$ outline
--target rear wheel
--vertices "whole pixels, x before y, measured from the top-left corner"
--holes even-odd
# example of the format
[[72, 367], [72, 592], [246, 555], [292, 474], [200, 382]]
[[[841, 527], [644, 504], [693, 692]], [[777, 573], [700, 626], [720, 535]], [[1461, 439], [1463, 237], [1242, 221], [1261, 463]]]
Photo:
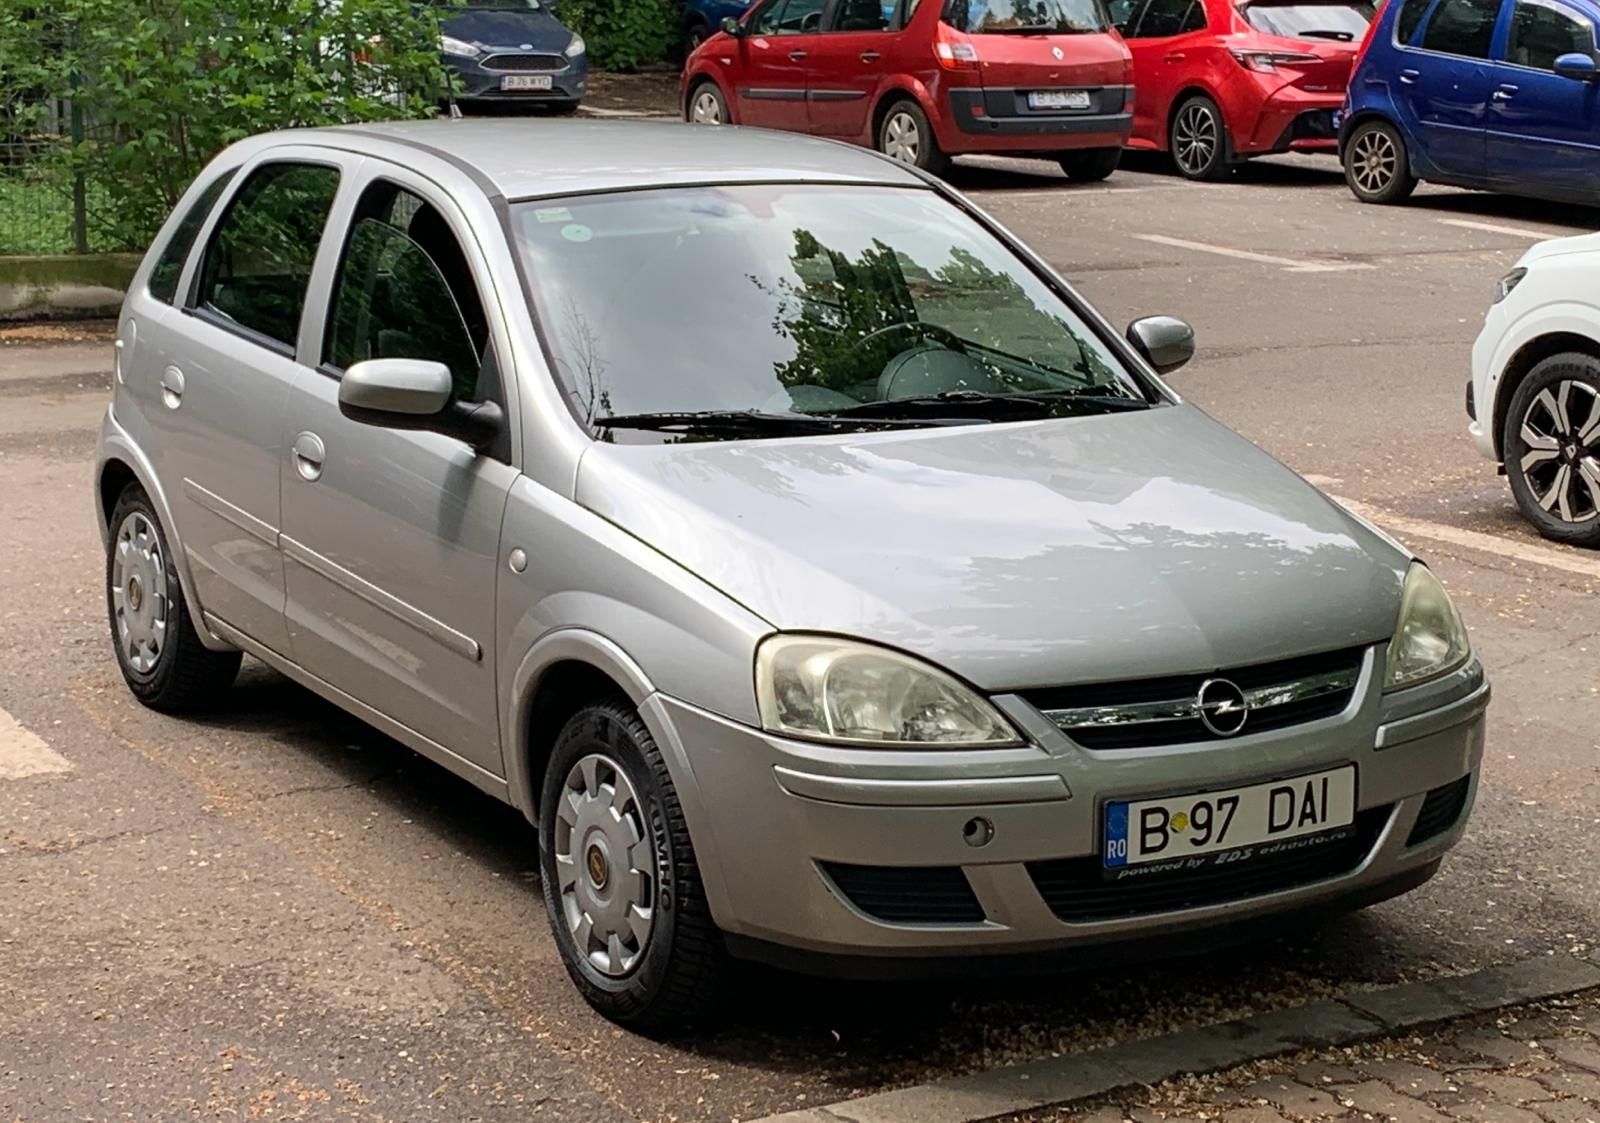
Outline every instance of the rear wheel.
[[1207, 95], [1197, 94], [1185, 100], [1175, 113], [1169, 135], [1169, 150], [1177, 170], [1187, 178], [1203, 181], [1217, 181], [1227, 176], [1232, 158], [1231, 144], [1220, 108]]
[[878, 130], [878, 150], [893, 159], [919, 168], [936, 175], [942, 175], [949, 167], [949, 158], [939, 146], [930, 122], [920, 106], [913, 101], [904, 99], [894, 103], [884, 115]]
[[1359, 201], [1376, 204], [1398, 204], [1411, 195], [1417, 185], [1417, 180], [1409, 168], [1409, 160], [1403, 139], [1395, 128], [1382, 120], [1371, 120], [1359, 124], [1349, 137], [1343, 152], [1343, 166], [1348, 186]]
[[730, 123], [730, 119], [726, 99], [715, 82], [707, 80], [695, 87], [690, 96], [686, 109], [686, 120], [692, 124], [707, 125], [721, 125]]
[[1572, 352], [1553, 356], [1538, 363], [1518, 387], [1507, 410], [1501, 444], [1507, 476], [1519, 509], [1544, 537], [1567, 544], [1600, 547], [1600, 359], [1584, 353]]
[[1117, 168], [1121, 157], [1121, 148], [1103, 148], [1078, 150], [1065, 153], [1059, 157], [1059, 164], [1069, 179], [1085, 182], [1101, 181], [1110, 176]]

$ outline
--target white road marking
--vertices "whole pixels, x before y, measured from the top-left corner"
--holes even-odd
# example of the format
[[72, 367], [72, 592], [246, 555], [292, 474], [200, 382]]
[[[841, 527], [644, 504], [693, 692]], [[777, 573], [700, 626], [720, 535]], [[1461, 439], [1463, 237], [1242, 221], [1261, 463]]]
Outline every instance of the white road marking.
[[1349, 511], [1401, 537], [1416, 537], [1484, 552], [1516, 561], [1543, 566], [1600, 582], [1600, 561], [1581, 554], [1392, 513], [1357, 501], [1337, 496], [1329, 496]]
[[1132, 237], [1157, 244], [1238, 259], [1280, 266], [1287, 272], [1314, 273], [1372, 269], [1372, 265], [1365, 263], [1350, 263], [1325, 261], [1314, 259], [1297, 259], [1265, 254], [1206, 243], [1190, 241], [1153, 234], [1137, 234]]
[[0, 709], [0, 780], [12, 780], [37, 775], [69, 771], [72, 767], [70, 762], [50, 748], [42, 739], [23, 727], [5, 709]]
[[1566, 234], [1537, 230], [1529, 228], [1457, 219], [1438, 219], [1439, 224], [1485, 232], [1498, 233], [1537, 240], [1547, 240], [1567, 236]]

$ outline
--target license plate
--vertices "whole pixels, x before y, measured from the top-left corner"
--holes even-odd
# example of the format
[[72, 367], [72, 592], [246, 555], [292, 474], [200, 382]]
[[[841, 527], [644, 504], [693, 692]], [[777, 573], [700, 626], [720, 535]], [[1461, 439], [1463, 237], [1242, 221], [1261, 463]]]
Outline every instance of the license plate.
[[1030, 109], [1056, 109], [1085, 110], [1090, 107], [1090, 96], [1087, 90], [1052, 90], [1050, 91], [1033, 91], [1028, 94], [1028, 104]]
[[551, 76], [545, 75], [518, 75], [501, 77], [501, 90], [506, 91], [528, 91], [551, 90], [553, 86], [553, 80]]
[[1194, 869], [1272, 855], [1297, 846], [1293, 841], [1351, 826], [1355, 818], [1356, 770], [1353, 765], [1324, 772], [1246, 787], [1134, 802], [1110, 802], [1106, 807], [1103, 858], [1107, 871], [1164, 862], [1173, 870]]

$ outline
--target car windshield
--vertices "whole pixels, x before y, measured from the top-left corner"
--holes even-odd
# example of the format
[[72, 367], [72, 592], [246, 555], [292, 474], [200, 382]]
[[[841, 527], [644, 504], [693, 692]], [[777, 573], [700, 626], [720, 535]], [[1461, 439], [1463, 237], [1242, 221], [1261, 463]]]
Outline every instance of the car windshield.
[[1108, 26], [1107, 16], [1099, 0], [948, 0], [943, 21], [958, 30], [970, 34], [999, 34], [1042, 33], [1068, 34], [1104, 31]]
[[1336, 41], [1355, 42], [1363, 38], [1375, 13], [1374, 4], [1337, 2], [1321, 3], [1267, 3], [1252, 3], [1243, 9], [1243, 14], [1251, 26], [1264, 33], [1291, 38], [1322, 38]]
[[645, 191], [518, 203], [511, 213], [558, 378], [580, 416], [604, 430], [645, 428], [616, 419], [663, 415], [713, 417], [716, 436], [742, 435], [727, 417], [776, 431], [786, 417], [797, 432], [822, 431], [815, 418], [871, 417], [875, 424], [940, 424], [955, 416], [977, 422], [1147, 406], [1147, 397], [1113, 351], [1056, 292], [975, 220], [930, 190], [912, 188], [753, 185]]

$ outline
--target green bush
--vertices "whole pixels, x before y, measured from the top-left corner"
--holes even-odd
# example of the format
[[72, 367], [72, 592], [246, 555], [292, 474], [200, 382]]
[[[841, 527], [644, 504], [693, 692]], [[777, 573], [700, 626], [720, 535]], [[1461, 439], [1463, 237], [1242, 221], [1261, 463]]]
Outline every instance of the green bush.
[[631, 70], [663, 59], [675, 38], [677, 20], [669, 0], [556, 0], [554, 9], [557, 16], [584, 36], [591, 61], [601, 69]]
[[402, 0], [58, 0], [42, 8], [33, 0], [0, 0], [0, 105], [12, 107], [5, 128], [16, 136], [38, 127], [49, 101], [68, 98], [80, 106], [87, 128], [84, 143], [63, 149], [73, 170], [81, 170], [107, 203], [95, 224], [113, 226], [129, 245], [140, 245], [154, 230], [201, 166], [226, 145], [255, 133], [279, 128], [422, 116], [433, 113], [445, 79], [438, 50], [438, 22], [432, 7]]

